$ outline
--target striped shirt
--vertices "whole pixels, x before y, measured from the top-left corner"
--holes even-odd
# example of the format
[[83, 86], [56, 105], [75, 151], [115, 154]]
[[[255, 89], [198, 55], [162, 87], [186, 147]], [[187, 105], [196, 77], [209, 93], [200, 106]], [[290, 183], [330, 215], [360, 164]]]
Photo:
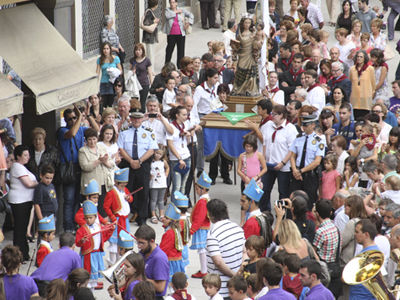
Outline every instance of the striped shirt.
[[319, 23], [325, 22], [324, 21], [321, 9], [316, 5], [310, 2], [307, 8], [308, 12], [307, 17], [314, 29], [318, 29], [319, 31]]
[[222, 273], [213, 263], [212, 256], [221, 255], [226, 265], [235, 273], [238, 271], [242, 263], [243, 249], [245, 241], [243, 229], [236, 224], [227, 219], [228, 220], [221, 220], [214, 224], [207, 237], [207, 242], [206, 246], [207, 254], [207, 265], [208, 273], [215, 273], [220, 275], [222, 283], [221, 288], [219, 291], [220, 295], [225, 298], [230, 296], [226, 285], [230, 277]]

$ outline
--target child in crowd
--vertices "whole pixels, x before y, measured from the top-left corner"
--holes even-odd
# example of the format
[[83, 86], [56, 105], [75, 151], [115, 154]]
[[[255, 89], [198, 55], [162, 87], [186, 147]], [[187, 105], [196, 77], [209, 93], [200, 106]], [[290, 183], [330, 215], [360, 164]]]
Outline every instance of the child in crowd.
[[51, 244], [51, 242], [55, 237], [55, 226], [54, 217], [55, 216], [51, 215], [49, 216], [41, 219], [38, 223], [38, 228], [39, 234], [41, 238], [40, 244], [38, 250], [37, 249], [36, 262], [37, 266], [40, 267], [46, 255], [53, 251]]
[[[159, 149], [155, 151], [151, 164], [150, 177], [150, 197], [151, 221], [153, 224], [157, 224], [159, 220], [161, 221], [164, 216], [164, 198], [167, 186], [167, 180], [169, 172], [169, 166], [165, 159], [165, 150], [163, 145], [159, 145]], [[156, 212], [156, 208], [157, 204], [159, 211], [159, 218], [157, 220]]]
[[176, 85], [176, 83], [174, 77], [170, 77], [166, 78], [165, 83], [166, 88], [164, 92], [162, 101], [163, 113], [164, 116], [167, 117], [169, 116], [169, 113], [172, 108], [177, 106], [179, 105], [175, 103], [176, 97], [175, 99], [176, 95], [174, 89]]
[[39, 184], [35, 188], [33, 202], [37, 218], [40, 220], [51, 215], [56, 215], [58, 208], [58, 202], [55, 188], [52, 182], [55, 172], [54, 168], [50, 165], [46, 165], [42, 167], [40, 176], [41, 180]]
[[331, 153], [326, 155], [324, 159], [324, 163], [325, 171], [322, 172], [323, 174], [320, 185], [319, 192], [320, 198], [325, 199], [331, 199], [334, 195], [341, 187], [341, 177], [340, 173], [336, 170], [338, 161], [338, 155]]
[[283, 275], [283, 271], [280, 264], [273, 262], [271, 262], [264, 265], [262, 269], [262, 274], [263, 280], [268, 288], [268, 292], [261, 298], [264, 300], [295, 300], [296, 298], [291, 294], [285, 291], [280, 287], [280, 283], [282, 279]]
[[118, 240], [118, 254], [120, 257], [124, 255], [129, 251], [133, 250], [134, 240], [134, 238], [125, 231], [123, 230], [122, 229], [119, 233]]
[[350, 156], [345, 159], [345, 170], [343, 176], [343, 188], [347, 190], [351, 187], [358, 187], [359, 178], [358, 171], [358, 167], [357, 160], [354, 156]]
[[324, 30], [323, 30], [318, 31], [318, 32], [320, 40], [319, 44], [319, 48], [321, 52], [324, 59], [330, 59], [329, 50], [327, 46], [327, 45], [329, 38], [329, 34], [328, 32]]
[[299, 300], [303, 300], [305, 297], [309, 289], [306, 287], [303, 288], [299, 275], [299, 271], [301, 262], [299, 256], [295, 253], [286, 253], [285, 255], [283, 271], [284, 271], [284, 275], [282, 278], [281, 285], [282, 289], [288, 292], [293, 295]]
[[172, 277], [171, 287], [172, 285], [174, 292], [171, 296], [166, 297], [165, 300], [176, 300], [187, 299], [196, 300], [196, 298], [192, 295], [188, 294], [187, 289], [188, 283], [186, 274], [182, 272], [176, 272]]
[[[80, 254], [82, 258], [82, 267], [90, 273], [90, 280], [87, 286], [93, 291], [94, 288], [99, 289], [103, 288], [101, 284], [97, 285], [97, 279], [102, 278], [98, 271], [105, 270], [103, 259], [104, 249], [104, 242], [108, 240], [112, 236], [115, 226], [112, 226], [108, 231], [99, 232], [102, 228], [102, 226], [96, 222], [97, 214], [97, 208], [93, 202], [87, 200], [83, 202], [83, 211], [86, 223], [86, 224], [79, 228], [76, 234], [75, 242], [76, 246], [81, 248]], [[86, 237], [91, 234], [95, 234], [91, 237]]]
[[189, 198], [184, 195], [180, 192], [179, 191], [175, 191], [173, 197], [172, 203], [181, 211], [179, 223], [180, 223], [182, 240], [183, 244], [182, 259], [184, 268], [186, 269], [190, 262], [189, 261], [189, 255], [187, 243], [190, 241], [190, 222], [186, 214], [188, 208], [189, 202]]
[[279, 250], [277, 251], [273, 254], [272, 259], [273, 260], [277, 263], [281, 265], [283, 269], [284, 264], [284, 260], [286, 253], [286, 251], [284, 250]]
[[[97, 181], [93, 179], [85, 187], [84, 195], [86, 196], [86, 200], [93, 202], [97, 208], [99, 196], [99, 187]], [[75, 216], [75, 222], [80, 226], [82, 226], [86, 224], [85, 218], [84, 216], [83, 207], [81, 207], [78, 211]], [[105, 219], [98, 213], [96, 219], [96, 223], [106, 225], [110, 223]]]
[[362, 128], [365, 123], [364, 121], [357, 121], [355, 125], [355, 130], [356, 136], [357, 138], [350, 141], [350, 143], [348, 151], [350, 156], [354, 156], [355, 151], [359, 144], [361, 139], [362, 129]]
[[227, 287], [229, 291], [229, 295], [232, 300], [242, 300], [249, 299], [246, 294], [247, 288], [247, 283], [246, 281], [243, 277], [239, 275], [234, 275], [227, 283]]
[[192, 278], [203, 278], [207, 274], [207, 270], [206, 243], [207, 235], [210, 229], [210, 221], [208, 217], [207, 207], [206, 206], [209, 200], [210, 200], [209, 191], [212, 181], [210, 177], [203, 171], [201, 175], [198, 179], [195, 185], [195, 190], [196, 194], [200, 197], [196, 204], [193, 206], [190, 218], [191, 227], [190, 229], [190, 233], [192, 237], [192, 244], [190, 247], [191, 250], [197, 250], [199, 256], [201, 269], [196, 273], [192, 274]]
[[110, 253], [110, 260], [113, 265], [119, 258], [117, 242], [118, 244], [118, 234], [121, 230], [121, 228], [128, 230], [130, 233], [129, 219], [128, 217], [130, 213], [130, 204], [133, 200], [133, 196], [129, 195], [129, 191], [126, 187], [129, 179], [129, 168], [126, 168], [115, 171], [114, 178], [114, 186], [110, 191], [106, 193], [103, 206], [104, 210], [112, 222], [117, 222], [118, 226], [116, 227], [114, 232], [112, 236], [109, 240], [110, 245], [109, 245], [108, 249]]
[[385, 142], [382, 146], [380, 150], [380, 156], [382, 159], [384, 155], [387, 154], [394, 154], [400, 147], [400, 129], [399, 127], [395, 127], [391, 129], [389, 133], [389, 140], [387, 144]]
[[247, 294], [252, 300], [256, 297], [259, 292], [259, 291], [256, 286], [257, 280], [257, 274], [251, 274], [246, 278], [247, 288]]
[[214, 55], [213, 50], [213, 46], [216, 42], [217, 43], [219, 42], [216, 40], [212, 40], [207, 43], [208, 48], [208, 52]]
[[399, 204], [400, 204], [400, 179], [397, 175], [393, 175], [385, 179], [385, 191], [381, 193], [381, 198], [387, 198], [393, 200], [394, 203]]
[[209, 300], [223, 300], [223, 297], [217, 292], [220, 290], [221, 286], [221, 280], [219, 275], [217, 274], [212, 273], [210, 274], [206, 274], [202, 279], [202, 285], [204, 289], [206, 294], [210, 297]]
[[245, 279], [251, 274], [257, 273], [256, 272], [256, 262], [259, 260], [263, 253], [265, 249], [265, 241], [263, 237], [254, 235], [252, 235], [246, 240], [245, 245], [247, 255], [249, 258], [244, 261], [241, 267], [238, 272], [238, 275], [242, 275]]
[[164, 251], [168, 258], [170, 267], [170, 278], [169, 282], [171, 283], [172, 277], [176, 272], [185, 272], [182, 260], [182, 254], [183, 246], [181, 234], [181, 229], [179, 221], [181, 212], [173, 203], [169, 203], [166, 209], [164, 218], [162, 219], [163, 227], [165, 228], [165, 232], [162, 237], [160, 245], [159, 244], [160, 249]]

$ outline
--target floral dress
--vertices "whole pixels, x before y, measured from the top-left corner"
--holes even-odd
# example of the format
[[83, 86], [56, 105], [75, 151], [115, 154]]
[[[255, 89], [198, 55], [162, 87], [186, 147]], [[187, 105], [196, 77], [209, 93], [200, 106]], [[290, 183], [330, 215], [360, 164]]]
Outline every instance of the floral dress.
[[353, 33], [347, 36], [347, 40], [349, 40], [355, 44], [356, 48], [359, 47], [361, 47], [361, 42], [360, 40], [361, 34], [359, 38], [356, 38]]
[[383, 33], [381, 32], [378, 36], [377, 38], [374, 38], [373, 34], [370, 35], [370, 46], [373, 48], [377, 48], [383, 51], [384, 51], [386, 46], [387, 40], [387, 36]]
[[[375, 98], [378, 96], [383, 96], [388, 97], [388, 71], [387, 74], [383, 83], [382, 87], [380, 87], [377, 91], [376, 89]], [[375, 74], [376, 84], [380, 83], [379, 82], [383, 66], [381, 65], [376, 67], [375, 68]]]

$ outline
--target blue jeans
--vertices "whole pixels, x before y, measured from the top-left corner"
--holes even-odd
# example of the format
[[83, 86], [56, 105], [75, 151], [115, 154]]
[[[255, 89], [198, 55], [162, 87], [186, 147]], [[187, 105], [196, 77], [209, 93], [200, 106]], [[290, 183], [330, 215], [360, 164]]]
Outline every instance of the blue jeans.
[[289, 198], [290, 194], [289, 195], [290, 176], [291, 172], [285, 172], [269, 170], [262, 177], [263, 187], [264, 193], [260, 201], [259, 207], [262, 212], [266, 210], [271, 211], [271, 192], [273, 188], [276, 179], [278, 179], [278, 185], [279, 199]]
[[80, 186], [80, 175], [75, 180], [75, 182], [67, 185], [63, 185], [63, 196], [64, 200], [63, 207], [63, 225], [64, 231], [70, 231], [74, 230], [74, 219], [75, 215], [79, 208], [79, 205], [81, 201]]
[[[171, 194], [171, 199], [173, 196], [175, 191], [179, 191], [183, 194], [185, 194], [186, 181], [187, 181], [189, 174], [190, 170], [184, 175], [174, 170], [175, 166], [179, 164], [179, 161], [171, 161], [171, 168], [172, 182], [173, 186]], [[191, 159], [190, 157], [184, 160], [184, 161], [187, 167], [191, 168]]]

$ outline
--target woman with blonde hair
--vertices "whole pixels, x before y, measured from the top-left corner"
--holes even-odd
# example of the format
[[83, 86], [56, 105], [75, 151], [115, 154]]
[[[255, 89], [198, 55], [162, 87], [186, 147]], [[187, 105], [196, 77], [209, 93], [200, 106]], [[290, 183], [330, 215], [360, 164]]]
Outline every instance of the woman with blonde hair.
[[113, 125], [115, 129], [117, 138], [118, 136], [118, 131], [119, 133], [117, 126], [113, 123], [115, 123], [115, 119], [117, 116], [117, 114], [114, 108], [108, 107], [104, 109], [102, 115], [102, 120], [103, 124], [101, 126], [99, 131], [101, 132], [103, 126], [108, 125]]
[[353, 43], [356, 47], [360, 47], [361, 45], [361, 39], [360, 41], [362, 28], [362, 22], [359, 20], [357, 19], [352, 22], [352, 28], [351, 32], [346, 38]]
[[[310, 259], [310, 255], [309, 251], [308, 240], [301, 237], [301, 234], [297, 226], [293, 221], [289, 219], [284, 219], [281, 223], [276, 225], [275, 230], [277, 230], [280, 244], [276, 251], [283, 249], [288, 253], [295, 253], [300, 257], [301, 261], [305, 261]], [[317, 258], [316, 254], [314, 250], [311, 250], [315, 253], [312, 254]]]

